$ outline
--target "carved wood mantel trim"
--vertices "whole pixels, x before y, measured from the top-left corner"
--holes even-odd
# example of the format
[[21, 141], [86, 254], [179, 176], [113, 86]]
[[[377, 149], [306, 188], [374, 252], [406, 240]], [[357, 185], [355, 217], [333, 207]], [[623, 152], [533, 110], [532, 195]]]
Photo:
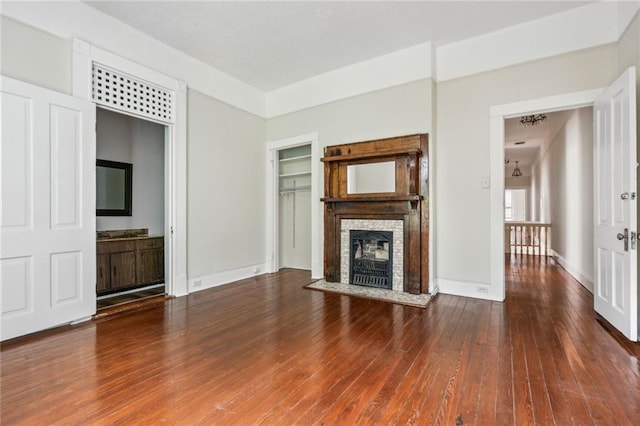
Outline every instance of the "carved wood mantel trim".
[[[321, 199], [325, 203], [324, 226], [325, 231], [324, 246], [324, 269], [325, 279], [330, 282], [340, 282], [340, 228], [342, 219], [402, 220], [404, 224], [404, 291], [416, 294], [428, 292], [428, 230], [429, 226], [428, 205], [428, 134], [416, 134], [405, 136], [331, 146], [326, 147], [322, 160], [325, 166], [325, 197]], [[395, 192], [374, 194], [347, 194], [347, 166], [357, 164], [378, 163], [376, 162], [395, 161]]]

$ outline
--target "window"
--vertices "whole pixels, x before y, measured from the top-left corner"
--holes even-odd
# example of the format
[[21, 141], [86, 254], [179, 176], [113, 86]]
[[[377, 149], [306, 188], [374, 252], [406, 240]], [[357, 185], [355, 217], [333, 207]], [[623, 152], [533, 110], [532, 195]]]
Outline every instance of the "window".
[[506, 221], [528, 221], [527, 206], [527, 189], [507, 189], [505, 192], [505, 209], [504, 213]]
[[505, 190], [505, 210], [504, 217], [505, 215], [505, 220], [510, 221], [514, 220], [513, 219], [513, 212], [512, 199], [512, 195], [511, 190]]

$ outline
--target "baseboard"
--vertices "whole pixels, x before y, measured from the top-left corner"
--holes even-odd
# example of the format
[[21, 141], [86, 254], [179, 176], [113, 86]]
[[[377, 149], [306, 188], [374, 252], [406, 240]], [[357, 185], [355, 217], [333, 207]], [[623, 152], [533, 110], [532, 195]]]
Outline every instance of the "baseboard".
[[572, 265], [563, 257], [553, 250], [551, 250], [551, 255], [558, 264], [584, 287], [593, 294], [594, 289], [593, 278], [589, 277], [585, 275], [580, 271]]
[[180, 274], [175, 276], [175, 280], [173, 284], [172, 289], [166, 289], [171, 291], [171, 296], [178, 297], [187, 295], [189, 293], [188, 288], [188, 280], [186, 274]]
[[440, 292], [440, 289], [436, 281], [437, 280], [430, 280], [429, 285], [430, 293], [433, 297], [434, 296]]
[[256, 275], [264, 273], [266, 269], [266, 263], [261, 263], [247, 266], [237, 269], [229, 270], [206, 276], [190, 279], [188, 281], [188, 291], [190, 293], [222, 285], [252, 277]]
[[476, 282], [470, 282], [460, 281], [438, 278], [436, 286], [439, 293], [457, 296], [467, 297], [495, 301], [503, 301], [501, 296], [494, 294], [491, 284]]
[[312, 279], [320, 279], [324, 278], [323, 267], [323, 262], [312, 262], [311, 268], [312, 274]]

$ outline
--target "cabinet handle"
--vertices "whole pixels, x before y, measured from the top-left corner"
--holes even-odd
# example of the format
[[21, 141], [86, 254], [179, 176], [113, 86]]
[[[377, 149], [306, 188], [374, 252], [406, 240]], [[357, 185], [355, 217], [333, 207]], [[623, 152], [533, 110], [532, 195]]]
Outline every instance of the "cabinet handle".
[[117, 275], [116, 270], [117, 272], [116, 266], [113, 266], [113, 273], [114, 277]]
[[102, 278], [103, 278], [103, 269], [101, 266], [99, 269], [99, 277]]

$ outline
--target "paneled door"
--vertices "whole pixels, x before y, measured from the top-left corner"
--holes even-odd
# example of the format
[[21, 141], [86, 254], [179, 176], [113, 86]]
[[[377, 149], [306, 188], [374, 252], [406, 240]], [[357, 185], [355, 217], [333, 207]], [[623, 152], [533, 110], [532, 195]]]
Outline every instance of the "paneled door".
[[95, 199], [95, 106], [90, 102], [1, 76], [1, 176], [2, 204], [0, 210], [0, 274], [2, 321], [0, 338], [4, 340], [67, 323], [87, 318], [95, 313], [96, 286]]
[[635, 67], [631, 67], [616, 80], [610, 87], [606, 88], [594, 103], [595, 187], [595, 276], [594, 309], [630, 340], [636, 341], [638, 336], [637, 251], [637, 203], [636, 108]]

